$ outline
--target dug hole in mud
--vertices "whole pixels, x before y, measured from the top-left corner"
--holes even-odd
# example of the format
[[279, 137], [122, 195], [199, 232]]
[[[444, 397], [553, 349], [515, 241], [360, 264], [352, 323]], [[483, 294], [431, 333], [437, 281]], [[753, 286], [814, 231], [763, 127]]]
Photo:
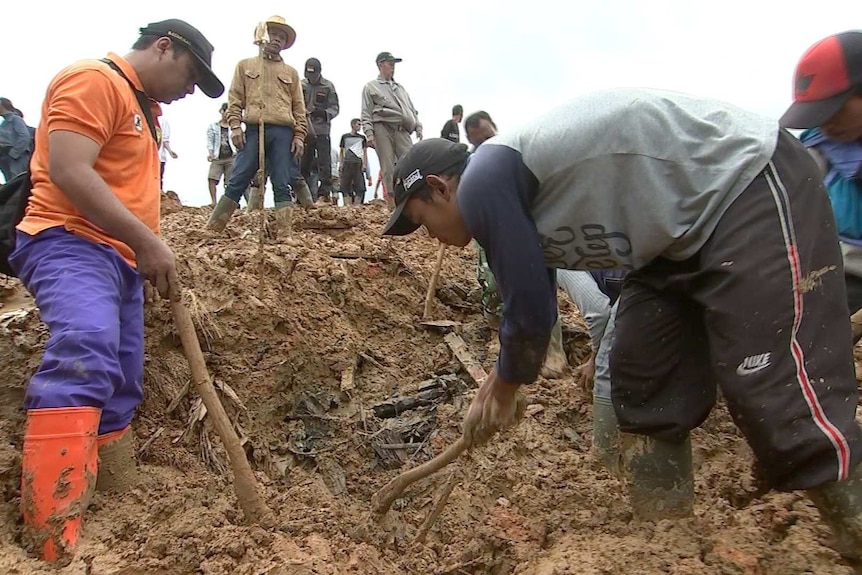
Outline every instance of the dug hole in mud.
[[[279, 526], [269, 531], [245, 524], [229, 479], [227, 458], [190, 383], [190, 373], [166, 301], [146, 307], [146, 398], [134, 422], [138, 467], [137, 487], [123, 496], [93, 496], [76, 559], [59, 573], [103, 575], [218, 574], [263, 575], [314, 574], [668, 574], [776, 575], [853, 573], [829, 546], [830, 534], [804, 495], [772, 493], [756, 498], [750, 452], [721, 405], [693, 436], [696, 489], [695, 518], [655, 524], [633, 521], [623, 485], [602, 468], [590, 451], [591, 397], [574, 386], [570, 375], [558, 380], [540, 380], [525, 390], [531, 404], [522, 424], [444, 470], [409, 487], [381, 522], [372, 520], [371, 495], [401, 471], [430, 459], [459, 437], [460, 422], [475, 388], [471, 378], [444, 340], [443, 329], [421, 325], [424, 296], [435, 260], [436, 242], [421, 233], [405, 238], [380, 238], [388, 213], [381, 201], [358, 208], [296, 211], [289, 240], [268, 230], [263, 251], [259, 252], [258, 214], [237, 213], [224, 234], [202, 233], [209, 211], [164, 201], [162, 233], [177, 255], [178, 268], [209, 369]], [[24, 388], [39, 363], [46, 331], [26, 293], [14, 279], [0, 282], [0, 371], [0, 490], [0, 574], [59, 572], [28, 555], [21, 542], [20, 483]], [[476, 253], [471, 249], [447, 251], [434, 304], [434, 319], [451, 323], [486, 370], [492, 368], [498, 345], [481, 312], [475, 273]], [[560, 293], [569, 362], [575, 366], [589, 351], [578, 310]], [[444, 509], [421, 545], [413, 541], [449, 477], [456, 482]]]

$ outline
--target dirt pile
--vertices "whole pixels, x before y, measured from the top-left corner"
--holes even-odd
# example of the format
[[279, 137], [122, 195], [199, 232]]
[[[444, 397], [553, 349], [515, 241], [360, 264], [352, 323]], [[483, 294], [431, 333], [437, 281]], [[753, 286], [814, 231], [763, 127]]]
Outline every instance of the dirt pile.
[[[385, 240], [378, 235], [388, 213], [383, 205], [298, 212], [289, 238], [268, 213], [263, 250], [259, 249], [259, 214], [238, 214], [221, 236], [201, 232], [210, 210], [169, 204], [163, 212], [163, 233], [178, 255], [179, 269], [208, 365], [280, 524], [275, 531], [245, 526], [225, 471], [227, 461], [194, 393], [188, 393], [189, 372], [165, 302], [147, 306], [146, 399], [134, 424], [139, 460], [139, 487], [122, 497], [94, 497], [78, 559], [62, 573], [115, 574], [484, 574], [848, 574], [852, 572], [827, 545], [828, 535], [810, 504], [798, 494], [773, 494], [753, 499], [749, 452], [723, 409], [718, 409], [694, 438], [698, 500], [695, 519], [656, 524], [632, 522], [621, 483], [606, 473], [589, 454], [590, 398], [567, 380], [541, 380], [527, 390], [531, 405], [521, 426], [447, 470], [410, 488], [381, 524], [370, 520], [371, 495], [403, 468], [427, 460], [455, 439], [474, 385], [436, 328], [420, 325], [424, 298], [437, 243], [422, 234]], [[18, 491], [23, 388], [38, 364], [46, 333], [25, 294], [13, 280], [0, 284], [0, 370], [0, 514], [0, 573], [36, 573], [49, 570], [28, 556], [19, 543]], [[447, 251], [433, 317], [454, 323], [472, 353], [490, 370], [497, 345], [480, 312], [473, 249]], [[450, 473], [458, 482], [423, 546], [412, 541]], [[579, 360], [586, 350], [576, 310], [562, 298], [570, 356]]]

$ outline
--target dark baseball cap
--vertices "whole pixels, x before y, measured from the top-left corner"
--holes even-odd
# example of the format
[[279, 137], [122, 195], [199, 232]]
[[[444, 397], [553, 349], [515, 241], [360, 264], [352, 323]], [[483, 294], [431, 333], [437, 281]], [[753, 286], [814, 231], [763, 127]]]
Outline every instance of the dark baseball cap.
[[394, 180], [394, 195], [396, 207], [383, 231], [383, 235], [392, 235], [396, 236], [407, 235], [415, 231], [420, 226], [403, 215], [404, 207], [413, 194], [427, 186], [426, 176], [443, 174], [457, 167], [461, 173], [468, 162], [469, 153], [466, 145], [441, 138], [433, 138], [421, 141], [414, 145], [396, 162]]
[[316, 58], [310, 58], [306, 61], [305, 68], [306, 73], [319, 73], [321, 70], [321, 65], [320, 61]]
[[858, 88], [862, 87], [862, 31], [849, 31], [827, 37], [813, 45], [804, 53], [795, 70], [793, 103], [780, 119], [780, 125], [785, 128], [807, 129], [819, 126], [825, 123], [840, 110], [844, 103]]
[[397, 58], [393, 56], [391, 52], [385, 51], [378, 54], [376, 58], [376, 63], [378, 64], [384, 61], [392, 61], [396, 63], [404, 61], [401, 58]]
[[211, 65], [211, 58], [214, 48], [199, 30], [182, 20], [176, 19], [170, 19], [162, 21], [151, 23], [139, 30], [142, 35], [151, 35], [164, 36], [188, 48], [199, 63], [202, 72], [201, 79], [196, 83], [209, 98], [219, 98], [224, 92], [224, 86], [212, 70]]

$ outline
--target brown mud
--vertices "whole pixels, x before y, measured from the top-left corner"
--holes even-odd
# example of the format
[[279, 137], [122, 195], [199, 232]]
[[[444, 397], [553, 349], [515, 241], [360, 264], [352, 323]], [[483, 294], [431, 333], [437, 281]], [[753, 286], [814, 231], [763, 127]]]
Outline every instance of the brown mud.
[[[829, 533], [801, 493], [756, 495], [750, 453], [721, 405], [693, 436], [697, 502], [693, 519], [655, 524], [633, 521], [622, 483], [604, 471], [590, 452], [590, 397], [574, 386], [570, 375], [558, 380], [541, 379], [525, 391], [531, 404], [521, 425], [437, 474], [410, 486], [380, 523], [373, 521], [370, 503], [373, 493], [401, 471], [431, 458], [458, 438], [461, 418], [473, 393], [470, 378], [449, 349], [439, 328], [420, 325], [426, 288], [434, 263], [436, 242], [420, 232], [409, 238], [381, 238], [378, 234], [388, 214], [382, 202], [362, 207], [296, 212], [291, 238], [276, 233], [274, 216], [269, 213], [265, 247], [259, 251], [257, 214], [237, 214], [222, 235], [201, 232], [210, 210], [164, 202], [163, 234], [176, 252], [185, 301], [194, 318], [208, 368], [278, 523], [272, 530], [246, 526], [231, 485], [227, 457], [196, 396], [167, 302], [156, 302], [146, 307], [146, 398], [134, 423], [139, 465], [135, 488], [122, 496], [95, 494], [85, 520], [84, 536], [74, 562], [58, 571], [28, 556], [21, 543], [20, 483], [24, 385], [37, 366], [46, 334], [30, 299], [14, 280], [0, 280], [0, 508], [0, 573], [49, 573], [106, 575], [217, 574], [262, 575], [516, 574], [849, 575], [853, 572], [829, 546]], [[480, 311], [473, 249], [447, 250], [434, 303], [434, 319], [451, 321], [486, 371], [492, 367], [497, 344]], [[587, 344], [576, 309], [560, 294], [570, 361], [584, 359]], [[437, 402], [381, 419], [373, 408], [398, 396], [413, 396], [433, 383]], [[447, 504], [422, 544], [412, 541], [452, 473], [457, 481]]]

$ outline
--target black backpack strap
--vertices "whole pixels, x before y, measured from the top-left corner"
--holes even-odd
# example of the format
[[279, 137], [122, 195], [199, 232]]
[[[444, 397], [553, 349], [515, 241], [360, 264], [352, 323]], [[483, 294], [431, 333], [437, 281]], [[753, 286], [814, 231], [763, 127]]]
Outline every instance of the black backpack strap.
[[153, 117], [149, 102], [149, 97], [143, 91], [139, 90], [116, 63], [106, 57], [100, 60], [105, 63], [126, 80], [136, 97], [140, 107], [147, 121], [150, 132], [153, 139], [158, 147], [160, 144], [156, 129], [156, 125]]

